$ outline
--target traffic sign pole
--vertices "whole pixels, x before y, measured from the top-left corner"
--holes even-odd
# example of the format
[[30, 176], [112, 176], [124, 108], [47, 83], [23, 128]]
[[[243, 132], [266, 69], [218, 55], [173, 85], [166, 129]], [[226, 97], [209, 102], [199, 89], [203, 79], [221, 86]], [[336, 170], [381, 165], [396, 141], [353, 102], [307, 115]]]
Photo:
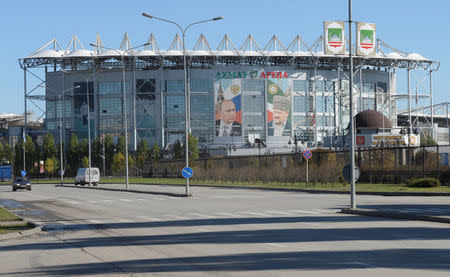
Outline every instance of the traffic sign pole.
[[306, 183], [308, 187], [309, 184], [309, 160], [312, 156], [312, 154], [311, 150], [307, 150], [309, 149], [303, 151], [303, 156], [306, 160]]
[[309, 159], [307, 159], [306, 162], [306, 182], [308, 187], [309, 185], [309, 177], [308, 172], [309, 174], [308, 170], [309, 172]]

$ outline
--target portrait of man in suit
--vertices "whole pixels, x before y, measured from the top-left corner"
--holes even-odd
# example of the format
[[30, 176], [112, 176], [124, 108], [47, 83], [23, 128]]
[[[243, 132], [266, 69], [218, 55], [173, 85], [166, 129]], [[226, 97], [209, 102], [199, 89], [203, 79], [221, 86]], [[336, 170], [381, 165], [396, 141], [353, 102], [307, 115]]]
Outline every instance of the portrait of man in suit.
[[276, 95], [273, 99], [273, 120], [268, 123], [268, 136], [291, 136], [291, 123], [289, 120], [290, 109], [291, 103], [290, 98], [286, 96]]
[[219, 118], [216, 122], [216, 136], [222, 137], [223, 136], [241, 136], [241, 124], [236, 121], [236, 108], [234, 103], [230, 100], [223, 100], [217, 104], [217, 110]]

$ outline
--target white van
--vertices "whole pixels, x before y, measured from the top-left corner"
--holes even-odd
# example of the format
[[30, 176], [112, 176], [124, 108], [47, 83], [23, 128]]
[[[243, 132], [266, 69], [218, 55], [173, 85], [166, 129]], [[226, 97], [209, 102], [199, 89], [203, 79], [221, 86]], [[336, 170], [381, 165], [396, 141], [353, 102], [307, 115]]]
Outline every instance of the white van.
[[79, 168], [77, 174], [75, 178], [75, 185], [81, 184], [82, 185], [89, 184], [89, 180], [94, 186], [97, 186], [100, 180], [100, 173], [99, 169], [95, 167], [91, 167], [89, 171], [89, 168]]

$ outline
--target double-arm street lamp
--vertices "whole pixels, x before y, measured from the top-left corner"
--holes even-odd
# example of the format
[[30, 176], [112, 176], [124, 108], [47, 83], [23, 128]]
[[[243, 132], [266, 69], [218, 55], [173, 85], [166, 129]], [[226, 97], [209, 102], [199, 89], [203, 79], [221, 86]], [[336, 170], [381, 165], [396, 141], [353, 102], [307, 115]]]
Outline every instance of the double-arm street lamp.
[[99, 48], [102, 48], [114, 51], [121, 57], [122, 67], [122, 84], [123, 106], [124, 123], [125, 141], [125, 154], [126, 186], [126, 190], [128, 190], [129, 186], [129, 182], [128, 149], [128, 137], [127, 106], [125, 86], [125, 60], [124, 58], [127, 53], [128, 55], [128, 51], [135, 49], [140, 47], [149, 45], [151, 43], [146, 43], [126, 50], [122, 52], [116, 49], [98, 45], [91, 43], [90, 44], [91, 46]]
[[[190, 166], [189, 165], [189, 156], [188, 141], [190, 129], [190, 99], [188, 82], [187, 73], [187, 62], [186, 57], [185, 36], [186, 32], [191, 26], [211, 21], [216, 21], [224, 18], [221, 16], [206, 20], [195, 22], [188, 25], [183, 29], [180, 25], [175, 22], [144, 13], [142, 13], [143, 16], [152, 19], [154, 19], [170, 23], [176, 25], [180, 30], [182, 34], [183, 59], [184, 65], [184, 79], [185, 101], [185, 151], [186, 167]], [[186, 178], [186, 196], [189, 196], [189, 178]]]
[[63, 160], [63, 152], [62, 131], [62, 106], [61, 97], [64, 96], [67, 91], [70, 91], [78, 88], [81, 86], [75, 86], [74, 88], [70, 88], [62, 91], [60, 92], [48, 87], [43, 87], [54, 93], [58, 96], [59, 110], [59, 133], [60, 153], [60, 185], [63, 185], [63, 177], [64, 173]]

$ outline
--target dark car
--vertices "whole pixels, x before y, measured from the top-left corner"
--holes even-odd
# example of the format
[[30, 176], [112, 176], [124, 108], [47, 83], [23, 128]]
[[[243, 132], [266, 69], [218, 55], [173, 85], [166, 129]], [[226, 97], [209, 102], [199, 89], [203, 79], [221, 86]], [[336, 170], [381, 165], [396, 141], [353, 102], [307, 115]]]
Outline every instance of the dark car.
[[31, 181], [24, 177], [16, 177], [13, 182], [12, 185], [12, 190], [15, 191], [18, 189], [26, 189], [29, 191], [31, 191]]

